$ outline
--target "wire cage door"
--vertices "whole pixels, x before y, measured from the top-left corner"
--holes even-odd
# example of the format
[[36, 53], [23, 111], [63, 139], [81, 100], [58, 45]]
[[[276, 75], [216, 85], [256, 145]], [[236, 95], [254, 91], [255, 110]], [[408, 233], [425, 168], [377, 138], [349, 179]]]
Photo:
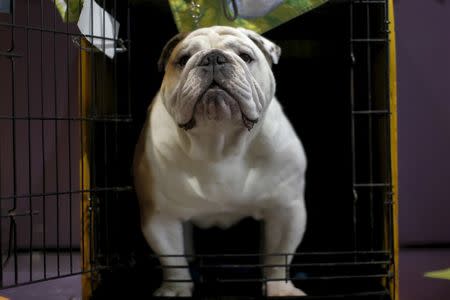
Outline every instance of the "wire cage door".
[[[108, 38], [103, 34], [82, 35], [76, 23], [65, 22], [69, 15], [60, 14], [52, 1], [14, 0], [0, 10], [0, 165], [0, 244], [1, 256], [0, 289], [81, 274], [84, 282], [90, 282], [95, 264], [93, 238], [97, 195], [111, 195], [132, 189], [120, 177], [121, 163], [111, 164], [109, 171], [118, 174], [115, 181], [100, 181], [97, 170], [111, 161], [119, 160], [118, 140], [131, 119], [128, 85], [128, 72], [117, 73], [119, 68], [127, 68], [129, 59], [128, 47], [128, 3], [124, 1], [105, 1], [98, 3], [107, 9], [97, 18], [104, 19], [107, 13], [121, 24], [117, 38]], [[115, 143], [102, 160], [93, 160], [96, 143]], [[96, 47], [87, 42], [86, 38], [99, 40], [113, 49], [113, 58], [107, 57]], [[79, 14], [84, 5], [93, 5], [93, 1], [79, 1], [77, 8]], [[104, 132], [105, 139], [94, 138]], [[107, 140], [105, 136], [115, 136], [115, 140]]]

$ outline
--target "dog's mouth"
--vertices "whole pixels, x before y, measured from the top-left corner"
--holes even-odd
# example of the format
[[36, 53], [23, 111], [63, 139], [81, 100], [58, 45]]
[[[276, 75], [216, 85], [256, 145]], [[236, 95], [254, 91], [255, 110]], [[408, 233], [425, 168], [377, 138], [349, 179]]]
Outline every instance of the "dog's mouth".
[[[216, 81], [214, 79], [211, 83], [205, 90], [199, 98], [196, 104], [194, 105], [197, 105], [204, 96], [206, 94], [211, 91], [213, 92], [217, 90], [218, 91], [226, 93], [229, 95], [231, 94]], [[242, 118], [243, 125], [246, 127], [248, 131], [250, 131], [258, 121], [258, 119], [254, 120], [251, 119], [247, 117], [243, 111], [240, 106], [239, 101], [235, 100], [239, 107], [239, 108]], [[195, 127], [196, 125], [196, 121], [194, 115], [193, 115], [189, 121], [187, 123], [183, 124], [179, 124], [179, 127], [187, 131]], [[213, 101], [215, 100], [211, 100], [209, 101]], [[195, 112], [195, 107], [194, 110]]]
[[214, 79], [206, 90], [205, 93], [207, 90], [216, 89], [223, 89]]
[[[253, 128], [256, 123], [258, 123], [259, 119], [257, 119], [253, 120], [247, 117], [241, 110], [242, 121], [244, 126], [249, 131]], [[186, 131], [187, 131], [195, 127], [196, 125], [196, 121], [194, 115], [187, 123], [183, 124], [179, 124], [178, 126]]]
[[[233, 95], [233, 91], [229, 91], [226, 87], [226, 83], [225, 85], [220, 84], [214, 77], [211, 82], [198, 98], [197, 102], [195, 103], [194, 110], [195, 112], [197, 106], [202, 99], [206, 96], [210, 96], [216, 93], [224, 93], [234, 99], [239, 107], [242, 119], [243, 124], [248, 131], [250, 131], [258, 121], [258, 118], [254, 119], [250, 119], [244, 112], [241, 107], [240, 101], [230, 95]], [[196, 120], [193, 114], [191, 118], [187, 123], [183, 124], [178, 124], [180, 128], [184, 129], [186, 131], [190, 130], [196, 126]], [[215, 101], [213, 95], [210, 101]]]

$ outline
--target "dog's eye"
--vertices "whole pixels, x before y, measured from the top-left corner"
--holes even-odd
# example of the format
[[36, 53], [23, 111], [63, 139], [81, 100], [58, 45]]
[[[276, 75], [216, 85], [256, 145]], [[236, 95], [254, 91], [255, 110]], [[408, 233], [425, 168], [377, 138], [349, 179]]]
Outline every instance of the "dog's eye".
[[183, 55], [178, 61], [178, 65], [182, 67], [184, 67], [187, 63], [190, 57], [189, 55]]
[[253, 60], [253, 58], [249, 55], [245, 53], [240, 53], [239, 56], [242, 60], [245, 60], [243, 61], [247, 63], [247, 64], [252, 62]]

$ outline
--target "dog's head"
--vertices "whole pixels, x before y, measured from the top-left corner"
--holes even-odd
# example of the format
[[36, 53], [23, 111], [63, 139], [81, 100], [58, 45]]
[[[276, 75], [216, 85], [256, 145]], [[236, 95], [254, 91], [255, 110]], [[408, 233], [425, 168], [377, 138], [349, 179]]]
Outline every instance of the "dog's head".
[[209, 127], [212, 123], [244, 128], [250, 130], [261, 118], [275, 93], [275, 82], [270, 65], [278, 62], [281, 50], [278, 46], [256, 33], [247, 29], [217, 26], [195, 30], [189, 34], [181, 33], [174, 37], [166, 44], [159, 61], [159, 66], [165, 73], [160, 93], [166, 108], [174, 120], [179, 126], [187, 131], [199, 128]]

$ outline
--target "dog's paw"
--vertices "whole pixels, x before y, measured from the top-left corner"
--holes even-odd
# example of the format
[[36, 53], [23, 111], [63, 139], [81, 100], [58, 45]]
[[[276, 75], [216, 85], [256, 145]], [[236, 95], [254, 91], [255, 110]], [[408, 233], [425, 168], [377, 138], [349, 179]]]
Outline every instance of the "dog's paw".
[[286, 282], [284, 281], [270, 281], [262, 288], [266, 288], [266, 294], [268, 297], [272, 297], [299, 296], [306, 296], [306, 294], [301, 290], [297, 288], [293, 285], [291, 281]]
[[192, 297], [193, 283], [175, 282], [177, 283], [171, 282], [166, 282], [161, 285], [161, 287], [156, 290], [153, 295], [157, 297]]

